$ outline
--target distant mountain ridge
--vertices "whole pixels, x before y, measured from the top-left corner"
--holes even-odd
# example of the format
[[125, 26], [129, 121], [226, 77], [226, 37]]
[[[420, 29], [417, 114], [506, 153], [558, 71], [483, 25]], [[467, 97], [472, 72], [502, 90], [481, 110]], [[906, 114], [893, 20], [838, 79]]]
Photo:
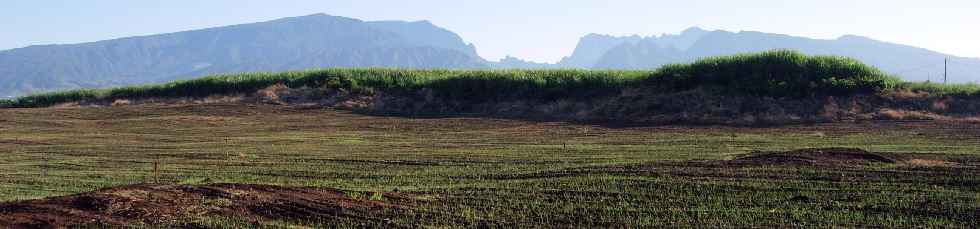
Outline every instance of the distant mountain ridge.
[[644, 38], [636, 35], [625, 37], [619, 37], [596, 34], [589, 34], [579, 40], [578, 44], [571, 55], [562, 59], [557, 65], [562, 67], [583, 68], [590, 68], [608, 51], [620, 45], [638, 42]]
[[[586, 68], [596, 68], [598, 64], [600, 68], [617, 68], [614, 66], [634, 67], [632, 66], [646, 65], [638, 62], [634, 64], [620, 63], [614, 63], [610, 62], [613, 57], [608, 57], [610, 51], [622, 49], [640, 48], [645, 50], [634, 50], [642, 53], [646, 53], [655, 49], [663, 51], [678, 50], [686, 50], [696, 43], [701, 37], [710, 32], [697, 27], [692, 27], [678, 34], [664, 34], [660, 36], [643, 37], [636, 35], [619, 37], [606, 35], [594, 34], [590, 34], [582, 38], [571, 56], [563, 58], [557, 65], [563, 67]], [[622, 53], [617, 55], [631, 55], [633, 54]], [[631, 61], [628, 59], [622, 59], [625, 61]]]
[[435, 26], [428, 22], [366, 22], [355, 19], [318, 14], [263, 22], [157, 35], [126, 38], [79, 44], [34, 46], [0, 52], [0, 97], [16, 96], [36, 92], [80, 88], [94, 88], [149, 83], [182, 79], [212, 74], [259, 71], [280, 71], [332, 67], [462, 68], [486, 68], [489, 64], [477, 55], [474, 45], [463, 43], [461, 38], [452, 32]]
[[161, 82], [215, 74], [262, 71], [281, 71], [336, 67], [459, 68], [515, 68], [652, 69], [666, 64], [687, 62], [706, 57], [778, 49], [792, 49], [813, 55], [838, 55], [852, 57], [912, 81], [942, 81], [943, 59], [949, 57], [950, 82], [974, 82], [980, 80], [980, 59], [958, 57], [911, 46], [889, 43], [852, 35], [826, 40], [750, 31], [734, 32], [719, 30], [711, 31], [695, 27], [673, 34], [654, 36], [615, 36], [592, 34], [582, 37], [572, 54], [553, 64], [532, 62], [509, 56], [498, 61], [488, 61], [479, 56], [476, 47], [453, 32], [424, 21], [366, 21], [323, 14], [315, 14], [262, 22], [156, 35], [125, 38], [69, 45], [43, 45], [0, 51], [0, 98], [50, 91], [83, 88], [97, 88]]
[[477, 52], [475, 45], [466, 42], [458, 35], [448, 30], [439, 27], [428, 21], [407, 22], [401, 21], [377, 21], [373, 22], [367, 22], [369, 25], [389, 31], [395, 32], [404, 38], [410, 43], [418, 45], [428, 46], [453, 50], [463, 53], [475, 58], [480, 58]]
[[[706, 57], [763, 51], [775, 49], [793, 49], [812, 55], [837, 55], [855, 58], [889, 73], [898, 75], [909, 81], [926, 81], [941, 82], [944, 69], [944, 59], [949, 58], [949, 82], [959, 83], [980, 81], [980, 59], [959, 57], [912, 46], [890, 43], [853, 35], [848, 35], [835, 39], [827, 40], [751, 31], [731, 32], [721, 30], [707, 31], [697, 28], [693, 28], [676, 35], [666, 35], [659, 37], [642, 38], [638, 41], [620, 42], [635, 37], [606, 37], [606, 43], [620, 41], [618, 45], [606, 49], [603, 55], [590, 64], [585, 62], [582, 67], [601, 69], [652, 69], [666, 64], [688, 62]], [[581, 43], [597, 43], [594, 37], [586, 36]], [[565, 59], [577, 58], [573, 56]], [[583, 47], [587, 49], [596, 47]]]

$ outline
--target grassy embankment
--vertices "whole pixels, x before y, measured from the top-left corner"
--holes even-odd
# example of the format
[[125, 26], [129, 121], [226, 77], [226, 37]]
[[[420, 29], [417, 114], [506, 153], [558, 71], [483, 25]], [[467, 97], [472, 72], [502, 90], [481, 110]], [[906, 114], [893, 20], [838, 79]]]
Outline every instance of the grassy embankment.
[[215, 95], [246, 94], [277, 84], [283, 84], [289, 87], [331, 88], [366, 93], [377, 91], [412, 91], [429, 88], [439, 96], [456, 100], [477, 102], [529, 98], [549, 99], [564, 98], [587, 98], [619, 92], [625, 88], [642, 88], [660, 93], [668, 93], [700, 88], [719, 93], [756, 96], [791, 97], [822, 95], [841, 95], [861, 93], [877, 93], [903, 89], [924, 91], [939, 95], [975, 95], [980, 89], [977, 85], [948, 85], [917, 83], [905, 83], [876, 69], [849, 58], [826, 56], [808, 56], [792, 51], [771, 51], [760, 53], [708, 58], [688, 64], [675, 64], [648, 71], [534, 70], [407, 70], [385, 69], [333, 69], [272, 73], [249, 73], [213, 76], [163, 84], [96, 90], [78, 90], [38, 94], [0, 101], [0, 107], [43, 107], [63, 103], [83, 101], [125, 99], [205, 97]]

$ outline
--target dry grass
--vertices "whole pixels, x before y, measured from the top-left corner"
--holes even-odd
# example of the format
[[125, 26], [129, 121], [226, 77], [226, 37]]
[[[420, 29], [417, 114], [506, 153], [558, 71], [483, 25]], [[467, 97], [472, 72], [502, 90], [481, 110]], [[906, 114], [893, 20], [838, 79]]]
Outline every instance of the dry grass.
[[933, 167], [953, 167], [957, 165], [957, 163], [948, 161], [932, 159], [912, 159], [905, 162], [905, 163], [912, 166]]
[[878, 118], [888, 120], [946, 120], [953, 119], [948, 117], [932, 113], [920, 111], [896, 110], [894, 109], [884, 108], [878, 111]]

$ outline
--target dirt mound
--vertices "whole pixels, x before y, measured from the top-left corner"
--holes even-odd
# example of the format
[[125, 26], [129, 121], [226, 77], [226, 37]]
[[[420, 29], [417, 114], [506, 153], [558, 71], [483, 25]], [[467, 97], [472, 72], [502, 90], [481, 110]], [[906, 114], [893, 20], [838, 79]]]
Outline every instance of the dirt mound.
[[467, 99], [434, 92], [432, 88], [404, 90], [351, 90], [326, 87], [290, 87], [284, 84], [276, 84], [253, 92], [203, 97], [171, 97], [90, 99], [55, 105], [53, 107], [97, 107], [139, 105], [230, 104], [243, 105], [268, 104], [314, 108], [328, 108], [348, 110], [371, 114], [410, 116], [421, 115], [459, 115], [522, 119], [591, 122], [636, 125], [709, 124], [745, 126], [757, 126], [876, 120], [899, 120], [910, 121], [937, 120], [975, 122], [980, 121], [980, 106], [977, 98], [967, 97], [930, 96], [926, 93], [899, 91], [883, 94], [858, 94], [839, 96], [772, 97], [746, 94], [725, 94], [711, 88], [697, 88], [681, 91], [666, 92], [656, 86], [640, 85], [621, 89], [618, 93], [607, 93], [590, 96], [554, 96], [506, 97], [495, 99]]
[[847, 148], [818, 148], [816, 149], [804, 149], [785, 152], [754, 152], [746, 156], [741, 157], [731, 161], [731, 163], [742, 165], [864, 165], [880, 163], [892, 164], [904, 162], [906, 159], [897, 155], [890, 154], [869, 152], [861, 149]]
[[345, 218], [352, 218], [367, 221], [383, 222], [380, 212], [396, 212], [407, 210], [409, 206], [401, 203], [408, 203], [409, 196], [390, 193], [364, 193], [346, 192], [334, 189], [281, 187], [277, 186], [230, 184], [218, 184], [203, 186], [169, 185], [137, 185], [113, 188], [87, 193], [69, 196], [0, 204], [0, 228], [59, 228], [82, 225], [123, 226], [138, 223], [153, 225], [180, 225], [191, 228], [195, 225], [184, 225], [188, 219], [205, 216], [237, 217], [256, 221], [294, 219], [298, 220], [309, 219], [325, 220]]

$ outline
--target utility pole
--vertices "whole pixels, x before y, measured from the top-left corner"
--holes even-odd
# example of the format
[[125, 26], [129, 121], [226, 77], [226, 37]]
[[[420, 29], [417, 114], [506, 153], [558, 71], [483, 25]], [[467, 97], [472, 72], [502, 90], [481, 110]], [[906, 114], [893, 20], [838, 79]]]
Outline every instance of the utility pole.
[[947, 56], [944, 60], [944, 75], [943, 73], [944, 79], [944, 84], [946, 84], [948, 79], [948, 58]]

